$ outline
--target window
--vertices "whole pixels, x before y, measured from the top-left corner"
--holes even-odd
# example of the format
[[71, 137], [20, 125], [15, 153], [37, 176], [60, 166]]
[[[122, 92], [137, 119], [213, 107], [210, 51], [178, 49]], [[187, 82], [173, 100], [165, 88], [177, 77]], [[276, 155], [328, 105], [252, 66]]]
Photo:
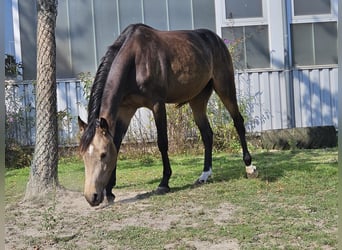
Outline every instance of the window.
[[313, 65], [336, 64], [338, 63], [337, 58], [337, 22], [323, 22], [321, 23], [308, 23], [298, 24], [292, 25], [291, 29], [292, 33], [292, 50], [293, 64], [296, 66]]
[[334, 64], [338, 64], [337, 55], [337, 19], [335, 15], [337, 6], [337, 0], [311, 0], [309, 5], [306, 0], [292, 0], [292, 21], [291, 28], [292, 62], [293, 66], [323, 65]]
[[258, 18], [263, 17], [262, 2], [262, 0], [242, 0], [238, 1], [230, 0], [225, 0], [226, 15], [226, 19], [250, 18]]
[[268, 68], [270, 66], [270, 62], [268, 36], [268, 29], [267, 25], [260, 25], [256, 26], [230, 27], [222, 28], [222, 36], [229, 49], [232, 56], [235, 68], [238, 69]]
[[221, 30], [221, 35], [228, 47], [233, 58], [235, 68], [241, 70], [245, 69], [266, 68], [270, 68], [270, 56], [269, 41], [266, 8], [265, 0], [223, 0], [224, 7], [223, 24]]
[[327, 14], [331, 14], [331, 4], [330, 0], [310, 0], [309, 4], [308, 5], [308, 0], [294, 0], [294, 16], [308, 15]]

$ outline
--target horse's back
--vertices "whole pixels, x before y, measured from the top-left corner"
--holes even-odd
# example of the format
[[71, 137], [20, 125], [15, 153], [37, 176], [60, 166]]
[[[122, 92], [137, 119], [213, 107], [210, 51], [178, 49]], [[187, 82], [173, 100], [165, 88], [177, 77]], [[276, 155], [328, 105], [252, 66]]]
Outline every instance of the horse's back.
[[204, 29], [191, 30], [163, 31], [157, 30], [143, 24], [135, 24], [129, 28], [132, 32], [123, 49], [122, 55], [129, 55], [133, 58], [126, 58], [133, 62], [134, 71], [136, 75], [133, 83], [136, 87], [136, 90], [141, 94], [151, 98], [164, 98], [166, 102], [179, 103], [187, 102], [193, 98], [201, 92], [214, 76], [216, 68], [225, 68], [225, 62], [221, 59], [225, 53], [222, 49], [227, 50], [220, 37], [210, 30]]

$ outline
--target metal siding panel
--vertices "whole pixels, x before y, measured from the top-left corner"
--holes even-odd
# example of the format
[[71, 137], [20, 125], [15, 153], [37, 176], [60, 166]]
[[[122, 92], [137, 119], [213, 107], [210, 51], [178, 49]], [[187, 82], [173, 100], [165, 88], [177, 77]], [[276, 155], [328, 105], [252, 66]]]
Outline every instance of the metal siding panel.
[[120, 33], [129, 25], [131, 24], [138, 23], [142, 22], [142, 10], [141, 1], [133, 0], [121, 0], [117, 3], [119, 3], [119, 9], [120, 29]]
[[76, 82], [69, 82], [69, 105], [68, 109], [72, 118], [70, 126], [70, 143], [72, 144], [76, 144], [78, 143], [77, 136], [76, 136], [78, 132], [78, 119], [77, 121], [78, 113], [77, 94], [77, 87]]
[[58, 82], [57, 85], [57, 112], [66, 110], [67, 107], [66, 98], [65, 82]]
[[167, 14], [166, 1], [154, 0], [146, 0], [142, 3], [144, 3], [144, 21], [146, 24], [151, 26], [157, 29], [163, 30], [167, 30], [168, 28], [167, 20], [168, 18]]
[[95, 49], [94, 38], [94, 34], [92, 6], [90, 0], [73, 0], [68, 2], [69, 6], [70, 14], [70, 21], [71, 43], [71, 47], [72, 63], [73, 73], [76, 77], [76, 75], [82, 72], [90, 72], [95, 73], [96, 67]]
[[262, 130], [267, 130], [272, 129], [272, 114], [271, 110], [272, 108], [271, 104], [271, 100], [270, 83], [268, 73], [261, 73], [260, 76], [260, 90], [262, 94], [261, 104], [263, 116], [263, 119]]
[[235, 82], [237, 97], [238, 101], [240, 101], [241, 97], [241, 96], [243, 93], [243, 86], [242, 81], [244, 77], [245, 76], [241, 73], [237, 73], [236, 75], [235, 73]]
[[277, 72], [272, 72], [268, 75], [270, 75], [270, 90], [272, 117], [271, 116], [272, 122], [272, 129], [278, 129], [282, 128], [281, 109], [280, 100], [281, 100], [279, 84], [279, 77]]
[[[25, 122], [26, 120], [24, 116], [24, 122], [19, 122], [21, 123], [17, 124], [18, 128], [18, 132], [17, 137], [19, 142], [26, 144], [27, 142], [26, 137], [27, 139], [27, 134], [24, 132], [28, 132], [26, 130], [26, 126]], [[27, 113], [25, 112], [26, 102], [25, 89], [25, 85], [19, 85], [17, 91], [17, 95], [19, 99], [20, 105], [22, 108], [24, 113]]]
[[299, 71], [300, 70], [294, 70], [293, 73], [293, 84], [294, 102], [295, 121], [296, 124], [294, 125], [297, 127], [301, 127], [303, 126], [302, 117], [302, 108], [301, 101], [302, 103], [301, 96], [301, 75]]
[[66, 138], [64, 139], [67, 144], [70, 144], [71, 133], [70, 128], [70, 123], [69, 116], [73, 116], [72, 115], [70, 108], [71, 99], [70, 92], [70, 82], [65, 82], [65, 86], [66, 96], [65, 95], [66, 103], [66, 108], [65, 112], [68, 112], [65, 114], [67, 115], [63, 117], [63, 123], [65, 136]]
[[32, 80], [36, 79], [36, 61], [37, 51], [36, 46], [37, 43], [36, 38], [37, 30], [36, 23], [37, 19], [36, 2], [35, 0], [18, 0], [19, 16], [21, 43], [22, 62], [24, 67], [23, 72], [23, 80]]
[[26, 109], [28, 113], [29, 125], [28, 123], [29, 131], [29, 140], [28, 145], [33, 145], [35, 141], [35, 132], [36, 134], [35, 127], [35, 123], [36, 119], [35, 114], [36, 114], [35, 109], [35, 86], [32, 84], [27, 84], [28, 88], [27, 90], [28, 94], [27, 98], [28, 104]]
[[77, 103], [78, 115], [83, 121], [87, 121], [88, 117], [87, 110], [88, 102], [85, 98], [84, 96], [83, 89], [84, 83], [79, 82], [78, 84], [77, 82]]
[[310, 85], [311, 87], [310, 80], [310, 71], [308, 70], [303, 70], [301, 71], [300, 72], [300, 76], [301, 80], [300, 85], [301, 103], [302, 125], [304, 127], [308, 127], [312, 126], [311, 106], [311, 94]]
[[57, 78], [64, 78], [73, 77], [72, 66], [71, 62], [72, 60], [71, 55], [70, 40], [69, 17], [68, 8], [67, 3], [68, 5], [68, 0], [62, 0], [64, 1], [59, 1], [58, 6], [58, 12], [56, 24], [56, 72]]
[[[330, 84], [330, 91], [332, 100], [331, 104], [332, 106], [332, 110], [333, 124], [336, 126], [334, 127], [338, 127], [338, 68], [334, 68], [331, 70], [331, 74], [330, 79], [331, 79]], [[342, 77], [341, 75], [340, 77]]]
[[18, 140], [18, 141], [24, 145], [30, 145], [32, 142], [32, 128], [34, 125], [35, 118], [34, 116], [32, 120], [30, 115], [31, 111], [30, 104], [32, 93], [31, 91], [30, 93], [30, 86], [27, 84], [19, 84], [17, 88], [16, 89], [16, 95], [18, 99], [18, 103], [20, 107], [20, 113], [17, 114], [21, 116], [21, 118], [19, 124], [17, 124], [17, 132], [16, 136]]
[[247, 105], [249, 113], [250, 119], [251, 121], [247, 124], [249, 124], [249, 131], [261, 131], [261, 122], [260, 101], [260, 95], [259, 78], [259, 74], [254, 72], [251, 76], [251, 80], [249, 86], [249, 91], [248, 96], [245, 97], [245, 100], [249, 102], [249, 105]]
[[330, 70], [328, 69], [324, 69], [321, 71], [320, 78], [321, 93], [320, 91], [321, 106], [322, 124], [323, 125], [332, 125], [332, 109], [331, 102], [330, 83]]
[[288, 117], [287, 93], [287, 88], [285, 78], [285, 73], [283, 72], [277, 72], [279, 75], [279, 79], [280, 83], [279, 88], [280, 86], [280, 98], [281, 112], [281, 116], [282, 128], [288, 128]]
[[29, 144], [30, 138], [30, 131], [31, 133], [29, 126], [29, 119], [28, 108], [27, 110], [29, 103], [29, 90], [28, 92], [29, 87], [26, 83], [24, 86], [23, 84], [23, 101], [24, 113], [25, 113], [23, 125], [24, 129], [26, 132], [23, 137], [25, 142], [25, 144]]
[[119, 36], [117, 21], [117, 7], [115, 1], [107, 1], [109, 0], [103, 1], [93, 1], [94, 5], [94, 18], [95, 30], [96, 52], [97, 57], [96, 59], [98, 67], [100, 60], [104, 55], [107, 50], [108, 46], [114, 43], [115, 39]]
[[187, 29], [192, 29], [192, 21], [191, 0], [185, 0], [181, 1], [175, 0], [168, 0], [169, 19], [170, 29], [170, 30]]
[[317, 126], [321, 125], [321, 110], [320, 91], [320, 87], [319, 78], [320, 70], [312, 70], [310, 74], [310, 82], [311, 98], [311, 102], [310, 109], [312, 120], [312, 126]]
[[193, 13], [194, 21], [193, 19], [194, 27], [195, 29], [200, 28], [206, 28], [211, 30], [215, 32], [216, 31], [215, 20], [215, 3], [214, 1], [202, 0], [193, 0]]
[[[66, 110], [67, 106], [66, 99], [67, 96], [65, 95], [67, 94], [65, 90], [65, 82], [58, 82], [57, 85], [57, 111], [58, 113], [62, 111]], [[64, 144], [66, 135], [65, 136], [65, 131], [63, 126], [60, 123], [60, 118], [58, 118], [58, 140], [59, 144]]]
[[76, 82], [68, 82], [69, 86], [69, 102], [68, 109], [72, 115], [76, 115], [78, 112], [77, 102], [78, 98], [77, 97], [77, 91]]

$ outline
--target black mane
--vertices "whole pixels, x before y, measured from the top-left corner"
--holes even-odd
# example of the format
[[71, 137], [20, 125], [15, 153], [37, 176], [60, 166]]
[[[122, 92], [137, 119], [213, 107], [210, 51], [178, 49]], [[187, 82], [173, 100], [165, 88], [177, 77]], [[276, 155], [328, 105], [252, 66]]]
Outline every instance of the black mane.
[[82, 136], [80, 140], [80, 149], [82, 153], [87, 149], [91, 142], [95, 134], [96, 126], [96, 121], [99, 117], [99, 114], [101, 105], [101, 101], [108, 74], [110, 70], [112, 63], [120, 49], [128, 38], [129, 38], [136, 28], [140, 26], [146, 26], [142, 24], [135, 24], [127, 27], [120, 35], [114, 43], [114, 44], [109, 47], [105, 55], [102, 59], [97, 71], [92, 87], [89, 101], [88, 106], [88, 123], [87, 127]]

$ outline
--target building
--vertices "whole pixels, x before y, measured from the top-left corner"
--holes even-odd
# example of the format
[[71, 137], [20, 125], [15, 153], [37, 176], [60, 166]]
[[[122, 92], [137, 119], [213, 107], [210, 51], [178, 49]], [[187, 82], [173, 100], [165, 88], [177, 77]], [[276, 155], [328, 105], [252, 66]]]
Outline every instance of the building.
[[[331, 125], [337, 126], [338, 63], [337, 58], [337, 30], [338, 0], [310, 0], [310, 4], [305, 0], [100, 0], [59, 0], [56, 32], [57, 50], [58, 110], [71, 112], [73, 117], [79, 115], [86, 116], [78, 78], [80, 72], [90, 72], [94, 74], [101, 58], [108, 47], [128, 24], [141, 22], [163, 30], [206, 28], [213, 30], [225, 40], [235, 59], [236, 79], [239, 98], [249, 100], [252, 104], [249, 110], [250, 120], [246, 126], [249, 131], [259, 132], [270, 129]], [[7, 8], [10, 12], [10, 23], [7, 34], [6, 47], [8, 53], [13, 53], [18, 62], [22, 62], [24, 83], [34, 80], [36, 72], [36, 28], [35, 24], [36, 16], [35, 0], [6, 0]], [[75, 118], [68, 126], [68, 134], [73, 134], [77, 126]], [[24, 94], [30, 89], [29, 84], [23, 84], [18, 91]], [[139, 116], [144, 117], [149, 114], [140, 110]]]

